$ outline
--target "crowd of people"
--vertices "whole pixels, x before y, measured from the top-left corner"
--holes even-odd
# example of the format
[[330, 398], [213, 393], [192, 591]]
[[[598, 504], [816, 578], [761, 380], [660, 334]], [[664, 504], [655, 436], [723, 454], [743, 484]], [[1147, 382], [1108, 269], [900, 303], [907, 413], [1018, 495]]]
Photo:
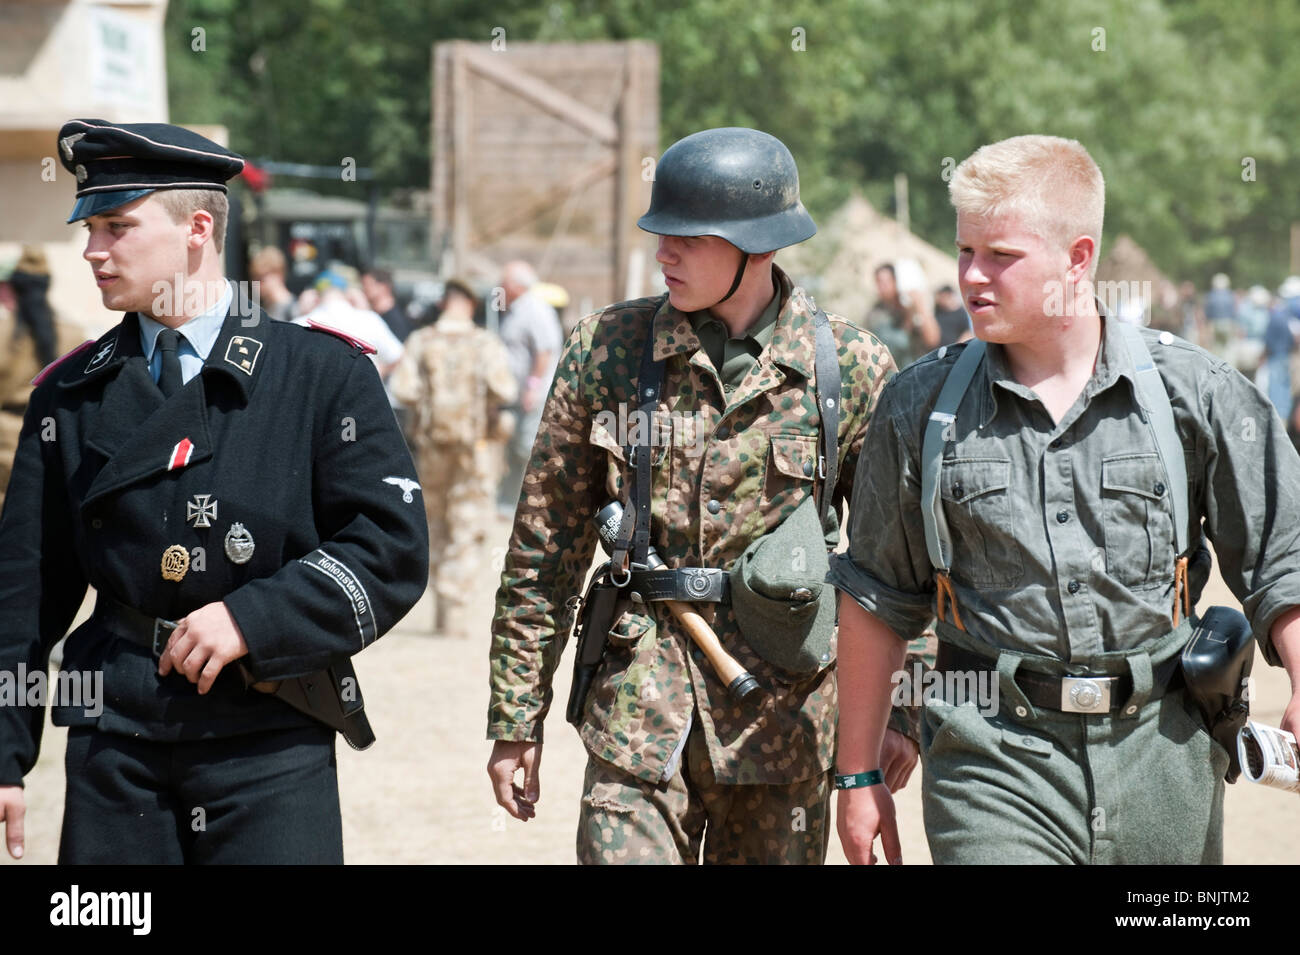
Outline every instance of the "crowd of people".
[[[1177, 285], [1164, 279], [1146, 296], [1147, 285], [1138, 282], [1132, 295], [1127, 293], [1135, 283], [1114, 283], [1122, 293], [1110, 305], [1119, 319], [1173, 333], [1220, 356], [1251, 379], [1265, 392], [1285, 424], [1293, 442], [1300, 448], [1300, 404], [1295, 391], [1300, 372], [1294, 365], [1300, 358], [1300, 276], [1287, 276], [1274, 292], [1258, 284], [1247, 289], [1233, 288], [1229, 275], [1218, 272], [1202, 295], [1191, 280]], [[903, 259], [878, 265], [873, 272], [877, 298], [862, 323], [888, 347], [900, 369], [936, 348], [972, 338], [971, 322], [958, 294], [948, 283], [932, 291], [920, 266], [914, 260]]]
[[[432, 576], [441, 632], [450, 633], [479, 568], [500, 454], [499, 508], [516, 507], [491, 629], [488, 774], [497, 805], [521, 822], [536, 816], [542, 736], [570, 614], [582, 632], [567, 715], [589, 751], [576, 845], [580, 862], [825, 862], [832, 814], [849, 861], [902, 863], [893, 801], [923, 753], [925, 832], [936, 863], [1222, 862], [1224, 792], [1249, 691], [1245, 651], [1251, 638], [1294, 687], [1280, 728], [1300, 735], [1300, 502], [1300, 463], [1262, 391], [1207, 351], [1139, 322], [1237, 342], [1259, 340], [1266, 383], [1289, 414], [1300, 278], [1240, 303], [1222, 276], [1205, 299], [1093, 300], [1106, 192], [1101, 170], [1080, 142], [1035, 134], [984, 145], [956, 167], [952, 180], [962, 303], [904, 258], [874, 272], [881, 302], [867, 319], [892, 345], [816, 305], [774, 259], [818, 231], [800, 200], [794, 155], [773, 135], [739, 126], [702, 130], [675, 142], [660, 158], [641, 230], [655, 236], [666, 294], [623, 302], [583, 317], [569, 338], [526, 262], [507, 262], [492, 295], [500, 331], [479, 328], [475, 289], [448, 279], [436, 320], [412, 331], [388, 275], [329, 267], [295, 298], [277, 253], [259, 252], [254, 291], [274, 320], [248, 319], [223, 271], [228, 183], [244, 158], [183, 127], [70, 119], [59, 132], [60, 156], [79, 184], [68, 222], [84, 222], [86, 259], [115, 326], [46, 367], [28, 395], [0, 533], [0, 671], [42, 671], [65, 634], [59, 672], [102, 679], [103, 697], [50, 700], [54, 725], [68, 727], [60, 862], [343, 862], [334, 733], [361, 750], [374, 741], [350, 659], [408, 615]], [[0, 816], [11, 857], [23, 855], [24, 779], [38, 760], [45, 704], [0, 707]], [[49, 356], [45, 283], [18, 278], [21, 337]], [[1211, 555], [1242, 610], [1194, 616]], [[896, 677], [916, 644], [943, 692], [900, 698]], [[612, 425], [630, 407], [644, 416], [690, 411], [666, 443], [658, 427]], [[594, 514], [611, 559], [582, 587], [597, 551]], [[1199, 665], [1188, 658], [1205, 642], [1238, 648]], [[1051, 287], [1075, 289], [1064, 313], [1038, 297]], [[97, 593], [92, 617], [68, 634], [89, 588]]]
[[503, 306], [496, 333], [485, 328], [486, 303], [466, 281], [447, 279], [440, 302], [429, 315], [411, 315], [399, 303], [392, 273], [379, 268], [360, 272], [336, 265], [323, 270], [311, 284], [295, 297], [286, 284], [286, 257], [275, 247], [265, 247], [250, 259], [249, 272], [259, 291], [261, 307], [275, 320], [329, 326], [374, 348], [371, 355], [419, 468], [431, 533], [431, 584], [435, 593], [435, 632], [457, 636], [467, 633], [467, 603], [474, 575], [482, 570], [494, 512], [504, 519], [512, 518], [545, 399], [563, 345], [563, 327], [555, 306], [557, 287], [541, 283], [532, 265], [518, 259], [504, 264], [494, 298]]
[[[512, 518], [543, 406], [563, 344], [564, 326], [556, 307], [568, 303], [562, 289], [542, 282], [528, 262], [514, 261], [504, 264], [495, 296], [504, 307], [495, 333], [485, 327], [487, 301], [466, 282], [449, 278], [436, 308], [423, 314], [414, 305], [403, 307], [392, 273], [379, 267], [361, 271], [334, 263], [297, 295], [288, 288], [286, 255], [269, 245], [252, 256], [248, 265], [261, 310], [274, 321], [330, 326], [368, 345], [394, 412], [420, 467], [431, 528], [438, 528], [430, 574], [435, 594], [435, 633], [465, 633], [465, 568], [479, 568], [493, 515]], [[1171, 331], [1218, 354], [1253, 379], [1268, 396], [1300, 447], [1300, 404], [1295, 399], [1295, 361], [1300, 353], [1300, 277], [1290, 275], [1273, 293], [1261, 285], [1234, 289], [1228, 276], [1220, 272], [1201, 295], [1192, 282], [1162, 283], [1149, 302], [1123, 303], [1118, 317]], [[934, 349], [971, 338], [970, 318], [951, 283], [934, 289], [917, 261], [901, 259], [876, 265], [873, 275], [877, 299], [861, 323], [887, 346], [901, 369]], [[50, 271], [38, 246], [25, 247], [6, 288], [15, 320], [9, 350], [25, 339], [40, 368], [53, 360], [54, 326], [47, 298]]]

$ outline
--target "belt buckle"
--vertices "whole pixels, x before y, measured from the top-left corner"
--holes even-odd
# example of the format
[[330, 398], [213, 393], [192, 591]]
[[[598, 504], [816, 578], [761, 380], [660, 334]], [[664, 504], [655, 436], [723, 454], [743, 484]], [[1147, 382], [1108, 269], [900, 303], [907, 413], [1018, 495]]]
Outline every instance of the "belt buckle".
[[165, 631], [168, 636], [178, 627], [180, 622], [155, 618], [153, 627], [152, 646], [152, 653], [155, 658], [160, 658], [163, 650], [166, 644], [167, 636], [164, 636], [160, 644], [160, 631]]
[[697, 569], [686, 576], [686, 589], [694, 598], [699, 599], [706, 597], [710, 592], [712, 584], [710, 576], [703, 569]]
[[1110, 711], [1112, 687], [1118, 678], [1112, 677], [1067, 677], [1061, 679], [1061, 711], [1073, 713], [1105, 713]]

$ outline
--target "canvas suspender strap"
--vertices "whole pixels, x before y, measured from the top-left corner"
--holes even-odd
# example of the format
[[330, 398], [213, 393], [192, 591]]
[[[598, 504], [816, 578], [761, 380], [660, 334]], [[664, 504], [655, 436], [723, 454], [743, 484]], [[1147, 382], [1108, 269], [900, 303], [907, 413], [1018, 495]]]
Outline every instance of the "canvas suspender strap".
[[[1188, 485], [1185, 460], [1168, 396], [1150, 353], [1137, 327], [1121, 322], [1123, 338], [1136, 370], [1138, 396], [1153, 434], [1167, 477], [1173, 511], [1176, 554], [1174, 623], [1176, 627], [1182, 614], [1190, 614], [1190, 594], [1187, 581], [1188, 515]], [[983, 342], [976, 339], [970, 342], [949, 373], [927, 423], [923, 441], [921, 505], [928, 555], [937, 575], [938, 599], [938, 617], [943, 618], [945, 601], [953, 601], [954, 621], [961, 626], [948, 574], [950, 567], [952, 546], [939, 495], [945, 428], [955, 421], [955, 414], [985, 351]]]
[[1177, 432], [1171, 404], [1161, 378], [1137, 326], [1121, 322], [1124, 338], [1137, 373], [1137, 390], [1168, 478], [1175, 522], [1174, 530], [1176, 551], [1180, 557], [1188, 548], [1188, 481], [1182, 445]]
[[822, 481], [820, 511], [824, 524], [829, 522], [834, 512], [836, 529], [839, 525], [838, 514], [834, 509], [834, 496], [838, 473], [838, 431], [840, 415], [841, 373], [833, 331], [829, 319], [823, 310], [817, 307], [815, 316], [816, 349], [815, 364], [815, 394], [821, 419], [821, 444], [818, 473]]
[[652, 316], [643, 350], [635, 394], [639, 419], [644, 425], [637, 431], [643, 440], [625, 446], [626, 459], [635, 469], [634, 483], [611, 556], [611, 575], [620, 586], [630, 581], [631, 563], [645, 567], [650, 541], [651, 493], [651, 443], [663, 437], [655, 434], [656, 424], [655, 414], [664, 378], [665, 361], [654, 360], [654, 320]]
[[956, 412], [985, 354], [985, 342], [973, 338], [962, 351], [947, 377], [929, 417], [924, 434], [922, 452], [921, 507], [928, 555], [936, 573], [937, 599], [937, 617], [944, 619], [946, 603], [952, 602], [954, 624], [964, 631], [949, 577], [952, 549], [951, 539], [939, 495], [945, 433], [955, 421]]
[[1127, 323], [1120, 323], [1123, 337], [1136, 372], [1138, 398], [1146, 414], [1146, 420], [1152, 432], [1167, 478], [1173, 513], [1175, 542], [1175, 601], [1173, 620], [1176, 627], [1180, 620], [1180, 612], [1190, 615], [1190, 594], [1187, 581], [1188, 517], [1189, 512], [1186, 464], [1181, 442], [1177, 432], [1171, 403], [1153, 359], [1138, 327]]

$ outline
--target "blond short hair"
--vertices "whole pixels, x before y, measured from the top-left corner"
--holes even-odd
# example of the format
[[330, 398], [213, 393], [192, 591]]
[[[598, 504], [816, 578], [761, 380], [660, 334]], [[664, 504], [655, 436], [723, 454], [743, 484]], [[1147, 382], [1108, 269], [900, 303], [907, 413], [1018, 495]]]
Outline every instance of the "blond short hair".
[[229, 205], [226, 193], [213, 189], [159, 189], [154, 194], [175, 224], [179, 224], [183, 222], [196, 211], [206, 211], [213, 217], [213, 239], [215, 250], [219, 254], [223, 251], [227, 222]]
[[1022, 216], [1025, 226], [1042, 238], [1068, 247], [1078, 236], [1089, 235], [1096, 241], [1097, 250], [1091, 271], [1095, 272], [1100, 250], [1104, 217], [1105, 184], [1100, 170], [1085, 148], [1078, 141], [1045, 135], [1024, 135], [985, 145], [958, 165], [949, 184], [950, 198], [958, 213], [977, 218], [990, 218], [1012, 213]]

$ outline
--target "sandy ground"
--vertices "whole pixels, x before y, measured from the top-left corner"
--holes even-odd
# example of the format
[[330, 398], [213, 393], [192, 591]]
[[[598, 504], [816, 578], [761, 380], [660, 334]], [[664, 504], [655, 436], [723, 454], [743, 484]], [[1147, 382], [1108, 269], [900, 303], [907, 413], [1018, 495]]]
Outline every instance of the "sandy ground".
[[[349, 863], [573, 863], [575, 830], [585, 755], [576, 733], [562, 720], [571, 666], [570, 649], [562, 662], [542, 763], [542, 795], [535, 820], [517, 823], [494, 804], [485, 770], [490, 744], [484, 740], [488, 669], [488, 629], [496, 580], [484, 572], [478, 600], [480, 621], [474, 639], [447, 639], [432, 635], [433, 603], [428, 593], [396, 629], [355, 659], [378, 742], [366, 752], [354, 752], [340, 741], [338, 758], [346, 856]], [[1300, 804], [1295, 796], [1241, 781], [1226, 790], [1225, 858], [1228, 863], [1295, 863], [1300, 860]], [[28, 777], [27, 864], [55, 861], [62, 808], [64, 730], [48, 725], [40, 762]], [[909, 865], [930, 862], [922, 827], [919, 767], [908, 786], [896, 796], [904, 858]], [[1290, 692], [1285, 672], [1267, 667], [1257, 655], [1255, 719], [1276, 726]], [[1219, 603], [1237, 605], [1216, 575], [1202, 600], [1201, 609]], [[832, 835], [829, 862], [845, 862], [836, 837]], [[501, 522], [496, 530], [503, 545], [509, 529]]]

